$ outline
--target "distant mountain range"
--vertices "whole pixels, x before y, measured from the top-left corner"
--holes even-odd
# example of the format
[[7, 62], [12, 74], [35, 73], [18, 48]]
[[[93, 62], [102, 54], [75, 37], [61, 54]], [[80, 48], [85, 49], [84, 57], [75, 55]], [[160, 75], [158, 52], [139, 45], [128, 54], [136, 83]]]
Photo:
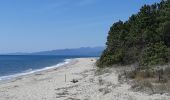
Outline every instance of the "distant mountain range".
[[10, 53], [6, 55], [57, 55], [62, 56], [60, 55], [75, 56], [100, 56], [105, 48], [103, 47], [80, 47], [82, 48], [67, 49], [61, 49], [48, 51], [44, 51], [32, 53], [23, 53], [19, 52], [15, 53]]

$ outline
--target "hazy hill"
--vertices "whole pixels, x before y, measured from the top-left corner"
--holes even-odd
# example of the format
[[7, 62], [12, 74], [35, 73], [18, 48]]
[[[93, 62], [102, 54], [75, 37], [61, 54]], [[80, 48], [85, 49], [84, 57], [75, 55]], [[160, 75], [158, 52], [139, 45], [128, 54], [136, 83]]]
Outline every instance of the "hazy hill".
[[61, 49], [48, 51], [44, 51], [31, 53], [11, 53], [7, 55], [61, 55], [76, 56], [99, 56], [101, 55], [103, 50], [104, 50], [104, 47], [80, 47], [82, 48], [67, 49]]

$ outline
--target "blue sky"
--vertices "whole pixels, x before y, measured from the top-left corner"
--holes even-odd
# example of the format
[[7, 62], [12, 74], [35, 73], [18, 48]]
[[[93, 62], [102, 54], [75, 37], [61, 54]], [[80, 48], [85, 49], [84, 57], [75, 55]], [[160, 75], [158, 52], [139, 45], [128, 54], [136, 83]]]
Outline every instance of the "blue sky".
[[98, 46], [104, 46], [106, 41], [107, 34], [111, 25], [115, 22], [119, 20], [127, 20], [131, 14], [137, 13], [142, 5], [147, 4], [151, 4], [155, 2], [159, 2], [161, 0], [0, 0], [0, 53], [19, 52], [31, 52], [47, 50], [67, 48], [73, 48], [91, 46], [91, 47]]

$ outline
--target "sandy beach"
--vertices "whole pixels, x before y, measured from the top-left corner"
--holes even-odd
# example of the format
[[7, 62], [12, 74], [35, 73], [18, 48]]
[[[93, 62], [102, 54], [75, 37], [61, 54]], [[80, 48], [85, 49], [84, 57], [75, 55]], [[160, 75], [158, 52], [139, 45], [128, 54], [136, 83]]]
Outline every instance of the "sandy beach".
[[[78, 58], [73, 60], [73, 61], [66, 65], [55, 69], [52, 69], [34, 74], [21, 77], [4, 84], [0, 84], [0, 100], [170, 100], [170, 96], [169, 96], [165, 94], [162, 95], [158, 94], [151, 95], [139, 92], [134, 92], [130, 89], [130, 85], [129, 85], [125, 83], [120, 83], [118, 80], [118, 75], [117, 71], [113, 68], [109, 69], [110, 70], [103, 73], [98, 73], [97, 68], [95, 65], [96, 59], [94, 58]], [[75, 83], [71, 82], [74, 79], [79, 81]]]

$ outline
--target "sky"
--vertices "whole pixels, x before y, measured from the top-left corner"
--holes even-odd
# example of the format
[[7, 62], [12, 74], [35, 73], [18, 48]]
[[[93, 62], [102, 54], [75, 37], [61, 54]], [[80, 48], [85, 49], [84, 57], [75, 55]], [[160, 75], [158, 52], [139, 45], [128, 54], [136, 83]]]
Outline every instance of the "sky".
[[115, 22], [121, 20], [125, 21], [133, 14], [137, 13], [140, 9], [142, 5], [146, 4], [150, 4], [161, 1], [159, 0], [0, 0], [0, 53], [23, 52], [34, 52], [48, 50], [69, 48], [90, 47], [101, 46], [105, 46], [105, 44], [110, 26]]

